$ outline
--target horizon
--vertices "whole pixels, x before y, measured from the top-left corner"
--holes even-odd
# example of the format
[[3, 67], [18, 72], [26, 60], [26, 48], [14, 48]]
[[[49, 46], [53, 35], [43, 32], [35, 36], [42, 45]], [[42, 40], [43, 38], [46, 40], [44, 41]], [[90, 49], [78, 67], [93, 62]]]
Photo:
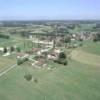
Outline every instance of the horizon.
[[7, 19], [9, 20], [0, 20], [0, 22], [7, 21], [100, 21], [100, 19], [17, 19], [11, 20]]

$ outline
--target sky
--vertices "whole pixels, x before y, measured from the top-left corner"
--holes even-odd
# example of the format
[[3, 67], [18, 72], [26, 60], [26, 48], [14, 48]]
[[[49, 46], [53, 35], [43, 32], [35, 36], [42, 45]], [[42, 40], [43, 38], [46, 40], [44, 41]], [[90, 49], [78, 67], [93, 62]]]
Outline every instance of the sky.
[[100, 19], [100, 0], [0, 0], [0, 20], [60, 20], [77, 19]]

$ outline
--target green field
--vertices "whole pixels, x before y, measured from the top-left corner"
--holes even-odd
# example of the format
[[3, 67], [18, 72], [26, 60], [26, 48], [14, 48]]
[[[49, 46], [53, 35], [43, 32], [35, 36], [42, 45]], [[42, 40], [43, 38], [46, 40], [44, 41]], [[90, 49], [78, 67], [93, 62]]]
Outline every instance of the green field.
[[[99, 100], [100, 98], [100, 94], [99, 96], [100, 90], [100, 85], [99, 87], [100, 81], [99, 77], [100, 73], [100, 69], [97, 67], [87, 65], [79, 63], [74, 61], [70, 61], [68, 66], [60, 66], [57, 68], [58, 65], [56, 65], [56, 69], [52, 70], [54, 71], [40, 70], [34, 70], [34, 69], [27, 66], [20, 66], [15, 68], [15, 69], [8, 73], [4, 76], [0, 78], [0, 96], [2, 100], [27, 100], [27, 99], [31, 100], [35, 99], [36, 100], [45, 100], [46, 97], [47, 99], [48, 100], [67, 100], [65, 99], [72, 100]], [[24, 78], [25, 73], [31, 73], [33, 76], [38, 78], [38, 83], [31, 82], [27, 82]], [[54, 64], [53, 66], [55, 66]]]
[[[86, 42], [82, 48], [80, 48], [72, 50], [69, 61], [67, 66], [60, 65], [53, 62], [48, 62], [49, 64], [48, 66], [53, 68], [52, 70], [42, 69], [35, 69], [28, 64], [27, 62], [22, 65], [18, 66], [15, 67], [15, 68], [4, 75], [0, 77], [0, 100], [100, 100], [100, 66], [99, 61], [100, 63], [100, 57], [98, 54], [100, 53], [98, 49], [99, 48], [98, 45], [100, 44], [90, 42]], [[26, 81], [24, 77], [25, 74], [30, 74], [28, 73], [32, 74], [33, 78], [37, 78], [38, 80], [37, 84], [33, 81]], [[94, 45], [97, 49], [96, 49], [91, 50], [90, 47], [93, 48], [94, 48]], [[0, 59], [1, 63], [2, 61], [2, 59]], [[8, 59], [12, 59], [11, 57]], [[7, 59], [4, 60], [8, 61]], [[66, 52], [67, 54], [67, 49]]]
[[83, 50], [87, 52], [95, 54], [100, 55], [100, 42], [96, 42], [96, 43], [92, 41], [87, 41], [83, 44], [85, 44], [82, 49]]
[[11, 57], [10, 56], [10, 60], [9, 57], [5, 58], [6, 57], [0, 57], [0, 72], [1, 72], [8, 68], [12, 65], [16, 63], [16, 62], [15, 58]]
[[22, 51], [26, 51], [32, 49], [33, 46], [35, 47], [39, 45], [37, 45], [33, 44], [32, 46], [32, 42], [30, 40], [22, 38], [18, 38], [14, 37], [15, 38], [8, 39], [4, 39], [0, 38], [0, 47], [7, 47], [16, 46], [20, 47]]
[[0, 46], [3, 47], [7, 46], [11, 46], [16, 43], [17, 43], [17, 42], [11, 39], [1, 39], [0, 37]]

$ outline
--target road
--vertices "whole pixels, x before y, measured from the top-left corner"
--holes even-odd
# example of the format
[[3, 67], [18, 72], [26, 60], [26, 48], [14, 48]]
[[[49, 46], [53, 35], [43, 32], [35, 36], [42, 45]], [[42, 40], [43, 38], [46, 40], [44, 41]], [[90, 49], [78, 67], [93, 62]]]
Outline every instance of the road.
[[18, 65], [16, 64], [12, 65], [11, 64], [10, 68], [9, 68], [4, 71], [0, 73], [0, 77], [4, 75], [5, 74], [10, 71]]

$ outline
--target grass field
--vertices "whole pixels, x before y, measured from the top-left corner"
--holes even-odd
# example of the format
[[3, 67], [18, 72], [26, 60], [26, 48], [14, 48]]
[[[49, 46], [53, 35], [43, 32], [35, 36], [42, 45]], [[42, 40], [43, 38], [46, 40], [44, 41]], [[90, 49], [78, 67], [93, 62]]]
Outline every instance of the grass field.
[[95, 54], [100, 55], [100, 42], [87, 41], [83, 43], [85, 44], [82, 49], [83, 50], [87, 52]]
[[34, 44], [32, 45], [32, 42], [26, 39], [22, 38], [18, 38], [14, 37], [15, 38], [8, 39], [4, 39], [0, 38], [0, 47], [7, 47], [16, 46], [20, 47], [22, 51], [32, 50], [32, 47], [35, 46], [33, 47], [39, 46]]
[[72, 51], [71, 55], [72, 59], [73, 59], [82, 63], [83, 63], [96, 66], [100, 66], [100, 56], [93, 54], [85, 52], [79, 49]]
[[1, 39], [0, 37], [0, 46], [3, 47], [7, 47], [5, 46], [9, 47], [7, 46], [13, 46], [13, 45], [18, 43], [20, 42], [12, 39]]
[[[3, 100], [34, 100], [32, 99], [39, 100], [45, 100], [46, 97], [46, 100], [82, 100], [99, 100], [100, 98], [100, 94], [99, 96], [100, 90], [100, 81], [99, 77], [100, 73], [100, 68], [83, 64], [74, 61], [70, 61], [68, 66], [60, 66], [52, 71], [42, 70], [34, 70], [30, 67], [26, 66], [21, 66], [17, 67], [13, 70], [4, 76], [0, 78], [0, 98]], [[38, 83], [31, 82], [27, 82], [24, 78], [25, 73], [31, 73], [33, 76], [38, 78]], [[51, 66], [55, 66], [57, 67], [59, 65], [54, 64]]]
[[[0, 100], [100, 100], [100, 68], [99, 64], [100, 60], [100, 56], [96, 54], [100, 53], [94, 50], [96, 50], [95, 48], [92, 52], [89, 46], [87, 46], [87, 44], [91, 46], [91, 47], [95, 45], [89, 42], [85, 45], [84, 43], [84, 47], [78, 49], [72, 50], [72, 56], [71, 58], [68, 62], [68, 66], [59, 65], [55, 63], [51, 62], [49, 62], [49, 67], [51, 67], [53, 68], [52, 72], [51, 70], [43, 69], [35, 69], [30, 66], [29, 65], [28, 63], [24, 63], [23, 65], [15, 67], [15, 68], [1, 77], [0, 78]], [[38, 80], [37, 84], [33, 81], [26, 81], [24, 77], [25, 74], [32, 74], [33, 78], [37, 78]], [[98, 45], [96, 45], [98, 49]], [[1, 62], [3, 61], [1, 60], [0, 60]]]
[[0, 57], [0, 72], [4, 71], [6, 68], [10, 68], [8, 67], [16, 63], [16, 60], [15, 59], [11, 59], [3, 57]]

